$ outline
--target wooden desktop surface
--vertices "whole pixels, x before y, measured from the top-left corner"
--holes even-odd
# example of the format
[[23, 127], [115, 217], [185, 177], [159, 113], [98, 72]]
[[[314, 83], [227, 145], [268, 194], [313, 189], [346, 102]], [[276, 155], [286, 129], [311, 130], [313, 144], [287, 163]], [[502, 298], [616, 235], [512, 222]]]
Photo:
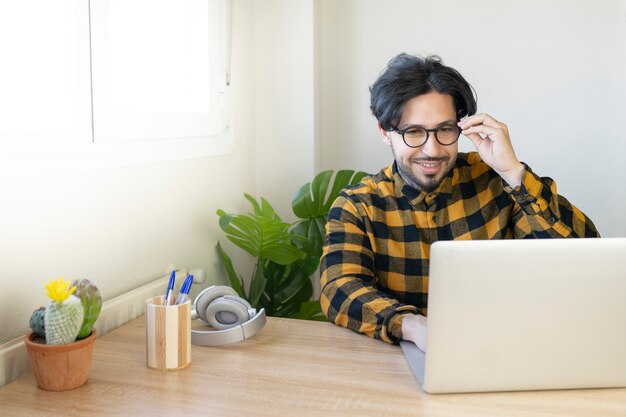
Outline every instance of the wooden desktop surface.
[[267, 326], [251, 339], [233, 345], [215, 348], [193, 346], [191, 366], [182, 370], [165, 372], [147, 368], [144, 317], [140, 317], [96, 340], [89, 382], [77, 389], [64, 392], [49, 392], [38, 389], [31, 373], [0, 389], [0, 413], [1, 417], [18, 416], [170, 416], [321, 416], [334, 415], [369, 416], [551, 416], [626, 416], [626, 389], [611, 389], [444, 395], [429, 395], [421, 392], [398, 346], [391, 346], [328, 323], [275, 318], [268, 318]]

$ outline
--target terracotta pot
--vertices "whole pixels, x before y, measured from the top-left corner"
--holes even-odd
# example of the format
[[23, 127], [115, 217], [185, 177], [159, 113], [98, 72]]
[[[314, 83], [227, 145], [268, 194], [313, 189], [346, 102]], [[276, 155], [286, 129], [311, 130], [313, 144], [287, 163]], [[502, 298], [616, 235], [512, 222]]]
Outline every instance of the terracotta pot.
[[73, 389], [83, 384], [87, 381], [92, 360], [93, 344], [96, 338], [96, 332], [94, 328], [90, 336], [68, 344], [58, 345], [49, 345], [37, 342], [35, 333], [31, 333], [25, 336], [25, 343], [27, 350], [30, 364], [38, 386], [42, 389], [52, 391], [60, 391]]

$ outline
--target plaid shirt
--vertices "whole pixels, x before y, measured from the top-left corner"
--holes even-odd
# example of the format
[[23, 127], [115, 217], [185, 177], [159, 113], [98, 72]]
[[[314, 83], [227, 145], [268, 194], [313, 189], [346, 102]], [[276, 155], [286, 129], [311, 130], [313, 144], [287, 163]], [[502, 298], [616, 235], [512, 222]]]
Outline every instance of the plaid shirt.
[[548, 177], [540, 178], [527, 167], [520, 186], [513, 189], [475, 153], [459, 153], [454, 167], [434, 192], [421, 192], [405, 184], [394, 163], [375, 176], [365, 177], [360, 183], [343, 189], [330, 210], [326, 227], [326, 239], [321, 262], [321, 307], [330, 322], [394, 344], [401, 338], [401, 314], [412, 313], [426, 315], [430, 245], [439, 240], [575, 237], [600, 237], [598, 232], [590, 219], [556, 192], [556, 183]]

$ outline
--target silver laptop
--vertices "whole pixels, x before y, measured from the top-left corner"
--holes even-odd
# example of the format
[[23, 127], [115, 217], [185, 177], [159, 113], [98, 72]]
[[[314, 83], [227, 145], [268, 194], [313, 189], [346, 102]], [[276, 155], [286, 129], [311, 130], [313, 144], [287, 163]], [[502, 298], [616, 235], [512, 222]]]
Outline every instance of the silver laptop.
[[426, 355], [411, 342], [401, 342], [402, 349], [423, 390], [429, 393], [437, 393], [626, 387], [626, 238], [604, 238], [600, 239], [552, 239], [530, 240], [457, 241], [436, 242], [431, 248]]

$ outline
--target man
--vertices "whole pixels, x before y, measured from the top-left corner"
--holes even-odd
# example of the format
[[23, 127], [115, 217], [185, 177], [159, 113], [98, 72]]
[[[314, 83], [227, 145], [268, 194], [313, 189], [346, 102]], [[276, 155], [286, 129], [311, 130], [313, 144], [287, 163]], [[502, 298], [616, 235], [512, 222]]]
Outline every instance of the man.
[[[429, 256], [431, 244], [438, 240], [525, 238], [600, 237], [592, 221], [557, 192], [555, 183], [551, 178], [537, 176], [529, 167], [518, 160], [512, 147], [507, 125], [486, 114], [476, 114], [476, 103], [471, 86], [457, 71], [444, 65], [438, 57], [423, 58], [402, 54], [392, 59], [371, 88], [371, 109], [378, 122], [383, 142], [390, 147], [395, 161], [376, 175], [364, 178], [359, 184], [344, 189], [330, 211], [326, 228], [326, 240], [321, 263], [322, 309], [331, 322], [393, 344], [403, 339], [413, 341], [420, 349], [425, 350]], [[462, 135], [470, 139], [478, 152], [458, 153], [458, 139]]]

